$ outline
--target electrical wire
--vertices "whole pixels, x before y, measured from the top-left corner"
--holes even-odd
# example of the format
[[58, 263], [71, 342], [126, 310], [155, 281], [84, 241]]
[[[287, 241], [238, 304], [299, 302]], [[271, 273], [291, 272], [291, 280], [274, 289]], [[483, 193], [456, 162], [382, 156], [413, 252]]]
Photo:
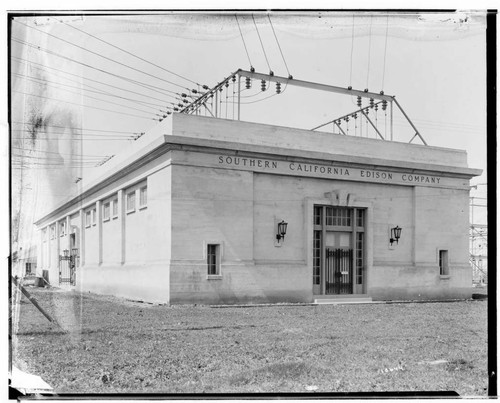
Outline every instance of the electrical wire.
[[173, 97], [170, 95], [164, 92], [180, 95], [177, 92], [162, 88], [161, 87], [161, 91], [155, 86], [136, 80], [107, 71], [87, 64], [74, 59], [49, 50], [14, 37], [10, 38], [14, 41], [38, 50], [61, 58], [81, 65], [86, 67], [112, 76], [148, 89], [148, 90], [153, 91], [159, 93], [163, 95]]
[[104, 59], [112, 62], [135, 71], [141, 73], [159, 80], [184, 89], [190, 91], [190, 89], [174, 82], [170, 81], [136, 68], [128, 65], [124, 63], [118, 61], [114, 59], [103, 55], [97, 52], [95, 52], [84, 47], [76, 44], [70, 41], [68, 41], [57, 36], [44, 31], [21, 22], [15, 19], [14, 21], [27, 27], [42, 33], [59, 40], [70, 45], [95, 55]]
[[[72, 135], [76, 137], [76, 136], [80, 137], [81, 136], [90, 137], [103, 138], [101, 137], [114, 138], [121, 138], [125, 137], [123, 135], [113, 134], [109, 134], [87, 133], [73, 133]], [[30, 130], [24, 129], [13, 129], [11, 130], [15, 132], [29, 133], [33, 132]], [[35, 137], [33, 138], [39, 138], [39, 136], [49, 136], [50, 138], [50, 134], [46, 132], [37, 132]], [[132, 137], [134, 136], [128, 135], [126, 136], [128, 137]], [[53, 139], [55, 138], [51, 138], [49, 139]]]
[[[157, 98], [141, 93], [120, 87], [112, 85], [111, 84], [96, 80], [85, 77], [52, 67], [51, 67], [38, 63], [25, 59], [13, 56], [12, 55], [11, 59], [17, 59], [18, 62], [21, 61], [25, 63], [33, 64], [42, 67], [33, 67], [34, 69], [48, 73], [47, 69], [52, 70], [68, 75], [72, 76], [89, 81], [114, 88], [125, 92], [129, 92], [141, 96], [146, 97], [150, 99], [159, 101], [165, 103], [164, 99]], [[59, 76], [58, 73], [54, 75], [61, 78], [69, 80], [68, 78]], [[165, 95], [168, 96], [173, 98], [173, 95]], [[73, 82], [77, 82], [74, 79]]]
[[[69, 27], [85, 34], [95, 39], [108, 45], [125, 53], [147, 63], [160, 69], [171, 74], [190, 82], [196, 85], [201, 85], [196, 82], [188, 78], [174, 72], [156, 64], [139, 56], [135, 55], [135, 54], [117, 46], [85, 31], [67, 23], [67, 22], [61, 20], [61, 22]], [[56, 19], [55, 16], [51, 18]]]
[[388, 41], [388, 33], [389, 23], [388, 25], [389, 18], [389, 14], [387, 14], [386, 24], [385, 41], [384, 51], [383, 66], [382, 84], [381, 88], [383, 91], [384, 87], [385, 78], [386, 62], [387, 45]]
[[350, 64], [350, 72], [349, 85], [352, 86], [352, 77], [353, 63], [353, 59], [354, 39], [354, 34], [355, 18], [355, 14], [353, 14], [352, 28], [351, 41], [351, 45]]
[[246, 52], [250, 67], [252, 66], [252, 65], [248, 51], [246, 45], [242, 32], [240, 26], [237, 15], [235, 14], [236, 21], [239, 29], [240, 35], [242, 39], [245, 51]]
[[255, 21], [253, 14], [252, 15], [252, 19], [258, 35], [265, 58], [267, 64], [270, 71], [271, 71], [271, 68], [268, 60], [267, 55], [265, 51], [261, 37]]
[[[43, 127], [62, 128], [67, 128], [75, 130], [95, 131], [99, 132], [112, 133], [132, 134], [136, 134], [138, 133], [132, 132], [128, 132], [113, 130], [94, 129], [86, 128], [77, 128], [69, 126], [51, 125], [43, 125]], [[33, 123], [26, 122], [14, 121], [10, 123], [12, 123], [17, 124], [30, 125]]]
[[48, 99], [53, 101], [66, 103], [67, 104], [71, 104], [84, 107], [98, 110], [103, 111], [115, 113], [125, 115], [131, 117], [136, 117], [150, 120], [151, 118], [146, 117], [133, 114], [131, 114], [107, 109], [95, 107], [88, 105], [83, 105], [80, 103], [76, 103], [43, 96], [34, 94], [26, 93], [21, 91], [13, 90], [12, 92], [18, 93], [30, 96], [34, 96], [40, 98]]
[[371, 36], [372, 29], [372, 25], [373, 15], [370, 16], [369, 35], [368, 54], [368, 63], [367, 74], [366, 87], [364, 88], [369, 88], [369, 77], [370, 70], [371, 50], [371, 40], [372, 34]]
[[272, 29], [275, 39], [279, 49], [281, 55], [285, 65], [287, 72], [289, 76], [291, 75], [287, 64], [285, 59], [279, 42], [273, 26], [271, 19], [269, 14], [267, 15]]
[[[75, 80], [66, 77], [62, 77], [56, 74], [55, 77], [75, 83], [80, 86], [72, 86], [65, 83], [61, 83], [48, 80], [44, 78], [40, 78], [32, 76], [29, 76], [17, 73], [13, 73], [11, 74], [19, 77], [23, 77], [32, 81], [41, 81], [58, 86], [62, 86], [66, 87], [99, 94], [121, 99], [129, 101], [134, 103], [139, 104], [152, 108], [150, 105], [154, 106], [154, 109], [158, 108], [165, 107], [164, 105], [143, 101], [125, 97], [108, 92], [87, 84], [80, 83]], [[90, 88], [90, 89], [83, 88], [84, 86]], [[34, 68], [38, 70], [42, 69], [35, 68]]]
[[[56, 88], [59, 90], [65, 91], [71, 94], [80, 95], [82, 95], [87, 98], [96, 100], [125, 108], [126, 108], [138, 111], [144, 113], [149, 114], [153, 112], [147, 111], [118, 103], [117, 103], [100, 98], [74, 92], [60, 87], [60, 85], [64, 85], [62, 84], [58, 84], [54, 85], [50, 85], [51, 87]], [[43, 79], [39, 79], [37, 80], [42, 80], [48, 83], [54, 83]], [[26, 78], [36, 82], [37, 79], [31, 79], [28, 77]], [[108, 95], [108, 94], [100, 92], [97, 92], [104, 95]], [[12, 74], [16, 75], [20, 74], [14, 73]], [[38, 83], [36, 84], [42, 85], [42, 83]], [[89, 91], [84, 89], [83, 89], [85, 91]], [[74, 87], [72, 88], [76, 88], [78, 87]], [[109, 95], [113, 96], [112, 94]], [[94, 92], [96, 91], [91, 91]]]

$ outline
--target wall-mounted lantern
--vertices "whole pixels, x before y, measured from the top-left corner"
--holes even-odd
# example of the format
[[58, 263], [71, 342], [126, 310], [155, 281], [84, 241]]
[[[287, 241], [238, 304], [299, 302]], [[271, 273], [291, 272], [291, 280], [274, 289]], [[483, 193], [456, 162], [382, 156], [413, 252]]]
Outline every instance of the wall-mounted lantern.
[[288, 223], [287, 223], [283, 220], [277, 224], [277, 233], [276, 238], [279, 245], [280, 240], [284, 239], [285, 236], [287, 231], [287, 227]]
[[401, 235], [402, 230], [403, 229], [398, 226], [391, 228], [391, 234], [390, 243], [392, 247], [393, 243], [394, 242], [398, 243], [399, 240]]

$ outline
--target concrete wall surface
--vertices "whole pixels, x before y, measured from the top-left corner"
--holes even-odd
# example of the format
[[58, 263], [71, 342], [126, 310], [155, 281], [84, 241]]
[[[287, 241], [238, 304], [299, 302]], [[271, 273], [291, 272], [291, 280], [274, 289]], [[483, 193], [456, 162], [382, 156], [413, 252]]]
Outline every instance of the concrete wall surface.
[[169, 281], [169, 266], [165, 263], [157, 263], [149, 262], [148, 264], [136, 265], [105, 265], [97, 266], [89, 265], [77, 270], [76, 289], [85, 292], [91, 292], [108, 295], [112, 295], [133, 300], [155, 303], [169, 303], [170, 298], [169, 293], [170, 286]]
[[329, 133], [252, 123], [248, 122], [227, 120], [193, 115], [176, 114], [172, 116], [171, 134], [181, 136], [224, 141], [273, 147], [281, 147], [293, 150], [322, 152], [340, 155], [371, 158], [380, 158], [403, 162], [415, 162], [463, 167], [467, 167], [467, 157], [465, 151], [445, 148], [428, 146], [350, 136], [336, 135]]

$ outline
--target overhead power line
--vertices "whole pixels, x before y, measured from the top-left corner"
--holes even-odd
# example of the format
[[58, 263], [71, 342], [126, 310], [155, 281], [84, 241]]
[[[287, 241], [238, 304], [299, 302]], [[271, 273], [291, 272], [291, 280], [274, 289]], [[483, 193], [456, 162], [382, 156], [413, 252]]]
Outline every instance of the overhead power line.
[[[79, 136], [102, 138], [102, 137], [113, 138], [122, 138], [125, 136], [123, 135], [113, 134], [109, 134], [87, 133], [75, 133], [72, 135], [76, 136], [81, 137]], [[32, 133], [32, 131], [28, 129], [14, 129], [11, 131], [17, 132], [28, 133]], [[36, 136], [45, 136], [49, 134], [45, 132], [38, 132], [37, 131]], [[128, 137], [132, 137], [132, 135], [125, 135]]]
[[239, 30], [240, 34], [244, 47], [249, 63], [250, 67], [250, 70], [254, 69], [253, 68], [248, 51], [246, 45], [241, 29], [238, 19], [237, 15], [235, 13], [235, 17]]
[[[132, 134], [136, 134], [138, 133], [132, 132], [127, 132], [115, 130], [92, 129], [90, 128], [77, 128], [69, 126], [51, 125], [43, 125], [44, 127], [61, 128], [69, 128], [73, 130], [98, 131], [96, 132], [115, 133]], [[14, 121], [10, 123], [16, 124], [31, 125], [33, 125], [32, 124], [28, 122]]]
[[388, 40], [388, 33], [389, 23], [388, 25], [389, 18], [389, 14], [387, 14], [386, 24], [385, 41], [384, 51], [383, 66], [382, 85], [381, 90], [385, 89], [384, 88], [385, 77], [386, 63], [387, 44]]
[[[110, 46], [138, 59], [158, 68], [164, 71], [176, 76], [192, 83], [196, 85], [201, 86], [200, 84], [186, 77], [176, 73], [163, 67], [156, 64], [139, 56], [102, 39], [83, 30], [71, 25], [64, 21], [59, 21], [71, 28], [83, 33], [97, 40]], [[55, 17], [51, 17], [55, 19]]]
[[53, 101], [66, 103], [93, 109], [120, 114], [125, 115], [131, 117], [136, 117], [150, 120], [151, 118], [146, 117], [133, 114], [126, 113], [102, 108], [95, 107], [88, 105], [84, 105], [80, 103], [78, 103], [62, 100], [56, 99], [49, 97], [47, 97], [40, 95], [14, 90], [12, 92], [30, 96], [34, 96], [40, 98], [48, 99]]
[[277, 44], [281, 55], [286, 68], [288, 74], [290, 79], [292, 77], [288, 68], [288, 66], [285, 59], [279, 42], [273, 26], [271, 19], [269, 14], [268, 13], [268, 17], [272, 30]]
[[[95, 93], [125, 100], [138, 104], [140, 104], [149, 107], [153, 107], [147, 105], [151, 105], [157, 108], [166, 107], [162, 104], [153, 103], [145, 101], [141, 101], [136, 99], [125, 97], [108, 92], [87, 84], [81, 83], [77, 81], [70, 78], [60, 76], [56, 74], [54, 76], [67, 81], [77, 84], [79, 86], [72, 86], [65, 83], [56, 82], [42, 78], [16, 73], [11, 74], [31, 80], [42, 81], [47, 83], [85, 91]], [[36, 70], [42, 71], [36, 67], [35, 67]], [[89, 89], [83, 87], [85, 87], [91, 88]]]
[[[70, 90], [65, 89], [60, 86], [69, 86], [63, 84], [55, 83], [44, 79], [40, 79], [34, 78], [29, 77], [15, 73], [12, 74], [24, 77], [41, 85], [43, 83], [39, 83], [36, 81], [43, 81], [50, 84], [52, 88], [56, 88], [59, 90], [65, 91], [71, 94], [82, 95]], [[153, 112], [151, 112], [114, 102], [110, 101], [104, 99], [83, 94], [84, 97], [91, 99], [99, 100], [99, 101], [126, 108], [138, 111], [144, 113], [149, 114]], [[108, 95], [113, 96], [113, 94], [107, 94], [99, 91], [98, 93], [102, 95]], [[84, 89], [82, 90], [86, 91], [97, 92], [93, 91]], [[80, 88], [72, 86], [68, 87], [75, 88], [80, 89]]]
[[165, 93], [166, 92], [171, 93], [176, 95], [180, 95], [177, 92], [163, 88], [159, 89], [155, 86], [117, 74], [108, 71], [100, 68], [95, 67], [85, 63], [78, 61], [74, 59], [49, 50], [17, 38], [13, 37], [11, 39], [14, 41], [38, 50], [61, 58], [81, 65], [86, 67], [109, 75], [123, 80], [129, 83], [132, 83], [142, 87], [146, 88], [151, 91], [159, 93], [163, 95], [172, 97], [173, 96]]
[[103, 55], [97, 52], [95, 52], [84, 47], [44, 31], [21, 22], [15, 19], [14, 21], [27, 27], [59, 40], [70, 45], [78, 48], [95, 55], [104, 59], [112, 62], [135, 71], [159, 80], [170, 84], [190, 91], [190, 89], [186, 87], [171, 81], [146, 72], [118, 61], [112, 58]]
[[[134, 91], [121, 87], [115, 86], [108, 83], [96, 80], [80, 75], [71, 73], [66, 71], [51, 67], [22, 58], [12, 56], [12, 59], [17, 59], [18, 62], [33, 65], [40, 66], [42, 67], [32, 67], [39, 71], [44, 71], [50, 74], [46, 69], [56, 71], [63, 74], [75, 77], [88, 81], [103, 85], [123, 91], [127, 92], [154, 100], [161, 101], [164, 105], [166, 102], [165, 100], [141, 93]], [[63, 77], [57, 74], [54, 75], [64, 79], [70, 80], [69, 78]], [[171, 97], [177, 100], [179, 98], [169, 95], [165, 96]], [[73, 82], [77, 82], [75, 79]]]
[[371, 52], [371, 47], [372, 33], [372, 29], [373, 15], [370, 16], [369, 35], [368, 53], [368, 57], [367, 74], [366, 87], [364, 88], [369, 88], [369, 80]]
[[268, 60], [267, 55], [265, 51], [261, 37], [257, 26], [254, 17], [252, 13], [252, 19], [257, 32], [262, 49], [265, 57], [266, 62], [270, 71], [270, 74], [273, 73]]

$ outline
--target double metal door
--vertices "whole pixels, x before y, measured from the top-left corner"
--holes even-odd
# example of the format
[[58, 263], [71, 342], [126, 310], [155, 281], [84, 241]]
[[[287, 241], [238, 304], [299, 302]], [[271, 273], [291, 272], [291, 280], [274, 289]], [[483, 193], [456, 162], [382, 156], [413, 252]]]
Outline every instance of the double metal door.
[[324, 267], [325, 294], [352, 294], [354, 281], [353, 264], [352, 232], [346, 232], [336, 231], [326, 233], [326, 245]]

